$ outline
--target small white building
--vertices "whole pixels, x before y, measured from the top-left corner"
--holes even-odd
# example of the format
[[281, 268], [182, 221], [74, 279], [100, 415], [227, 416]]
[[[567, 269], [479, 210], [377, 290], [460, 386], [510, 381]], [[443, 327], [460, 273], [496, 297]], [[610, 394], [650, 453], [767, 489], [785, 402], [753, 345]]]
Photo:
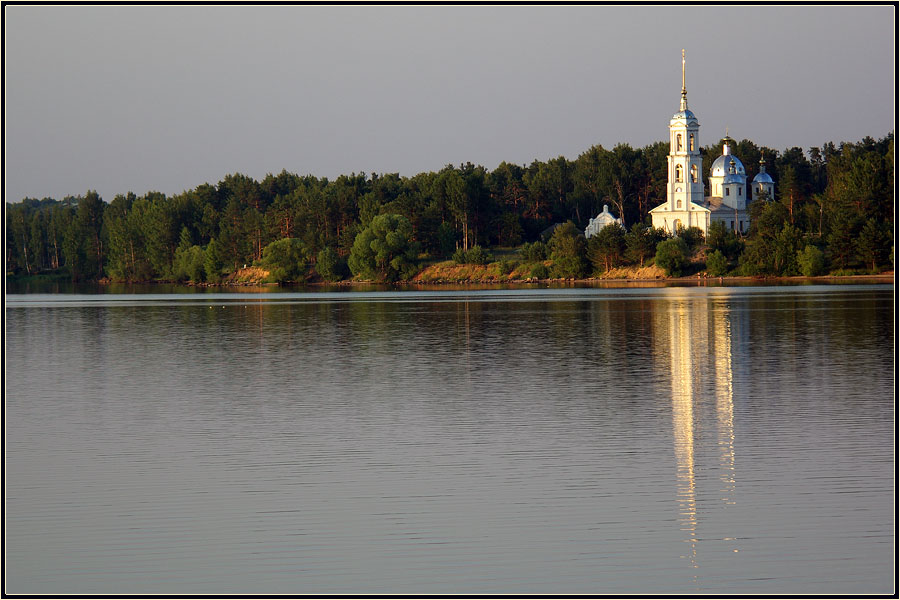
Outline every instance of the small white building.
[[623, 219], [614, 217], [608, 210], [608, 205], [603, 205], [603, 211], [594, 218], [590, 219], [585, 231], [585, 237], [589, 238], [598, 233], [606, 226], [612, 224], [616, 224], [624, 228]]

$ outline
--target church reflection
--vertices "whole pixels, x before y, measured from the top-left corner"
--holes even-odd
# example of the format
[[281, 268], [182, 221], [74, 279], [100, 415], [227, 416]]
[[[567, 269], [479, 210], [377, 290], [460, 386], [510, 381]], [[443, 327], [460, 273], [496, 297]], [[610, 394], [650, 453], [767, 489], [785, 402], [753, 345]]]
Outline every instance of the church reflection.
[[[655, 353], [660, 370], [670, 374], [672, 418], [678, 522], [685, 550], [682, 556], [693, 569], [699, 569], [701, 561], [701, 543], [715, 539], [725, 543], [729, 552], [737, 551], [733, 537], [723, 537], [721, 528], [704, 532], [704, 518], [735, 504], [735, 430], [734, 425], [735, 373], [734, 354], [741, 355], [737, 346], [745, 343], [747, 328], [735, 315], [747, 315], [746, 311], [733, 312], [728, 295], [694, 297], [686, 290], [673, 289], [663, 310], [653, 312], [658, 321], [655, 327]], [[716, 523], [727, 523], [727, 517], [717, 514]], [[720, 551], [724, 546], [714, 545]]]

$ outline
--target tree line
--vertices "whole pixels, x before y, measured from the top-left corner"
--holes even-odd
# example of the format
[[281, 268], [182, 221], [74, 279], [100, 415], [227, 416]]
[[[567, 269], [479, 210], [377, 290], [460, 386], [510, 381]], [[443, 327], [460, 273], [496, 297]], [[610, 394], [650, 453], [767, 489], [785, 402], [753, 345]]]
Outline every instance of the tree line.
[[[94, 191], [60, 200], [28, 198], [6, 205], [6, 271], [12, 277], [61, 272], [74, 280], [169, 281], [218, 282], [222, 276], [247, 264], [267, 265], [278, 281], [303, 281], [312, 267], [326, 280], [350, 276], [383, 280], [407, 279], [423, 260], [485, 260], [484, 248], [518, 247], [523, 261], [536, 243], [552, 242], [558, 257], [548, 245], [545, 260], [563, 261], [561, 232], [554, 241], [540, 235], [555, 224], [571, 222], [565, 233], [574, 234], [607, 203], [625, 222], [629, 231], [596, 237], [615, 237], [604, 250], [596, 241], [571, 242], [582, 275], [624, 263], [654, 260], [657, 244], [669, 241], [650, 229], [648, 211], [665, 200], [668, 142], [659, 142], [638, 149], [622, 143], [609, 150], [595, 145], [571, 161], [563, 156], [522, 166], [504, 162], [492, 171], [470, 163], [402, 178], [399, 174], [344, 174], [333, 180], [283, 171], [258, 181], [240, 173], [230, 174], [215, 185], [207, 183], [171, 197], [158, 192], [120, 194], [107, 203]], [[752, 226], [747, 236], [715, 230], [704, 241], [691, 232], [679, 237], [685, 252], [702, 246], [725, 273], [797, 275], [811, 258], [801, 259], [803, 253], [821, 254], [819, 271], [877, 270], [893, 257], [894, 140], [892, 132], [884, 138], [810, 148], [807, 153], [797, 146], [781, 152], [744, 140], [732, 144], [732, 152], [744, 162], [749, 183], [757, 173], [761, 156], [777, 186], [774, 200], [751, 203]], [[704, 164], [709, 166], [722, 151], [722, 143], [702, 148]]]

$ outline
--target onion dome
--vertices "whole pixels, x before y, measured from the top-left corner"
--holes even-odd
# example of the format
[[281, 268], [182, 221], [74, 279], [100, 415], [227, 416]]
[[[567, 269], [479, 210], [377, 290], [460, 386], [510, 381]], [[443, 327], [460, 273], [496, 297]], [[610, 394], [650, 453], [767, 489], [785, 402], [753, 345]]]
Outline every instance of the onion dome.
[[774, 182], [770, 175], [766, 171], [766, 163], [763, 157], [760, 161], [760, 169], [758, 174], [753, 178], [753, 183], [774, 183]]
[[731, 139], [727, 137], [723, 139], [723, 154], [716, 159], [711, 166], [711, 177], [724, 177], [729, 173], [731, 160], [734, 162], [735, 169], [735, 173], [746, 178], [746, 172], [744, 167], [739, 158], [731, 154], [730, 147]]

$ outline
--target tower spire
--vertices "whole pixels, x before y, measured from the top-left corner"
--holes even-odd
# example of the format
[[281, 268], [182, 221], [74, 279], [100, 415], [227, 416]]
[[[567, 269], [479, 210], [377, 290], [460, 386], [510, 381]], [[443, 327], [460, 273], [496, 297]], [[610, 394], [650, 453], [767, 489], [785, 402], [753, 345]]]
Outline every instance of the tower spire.
[[680, 110], [687, 110], [687, 102], [686, 83], [685, 72], [686, 66], [685, 55], [685, 51], [686, 50], [682, 49], [682, 82], [681, 99]]

